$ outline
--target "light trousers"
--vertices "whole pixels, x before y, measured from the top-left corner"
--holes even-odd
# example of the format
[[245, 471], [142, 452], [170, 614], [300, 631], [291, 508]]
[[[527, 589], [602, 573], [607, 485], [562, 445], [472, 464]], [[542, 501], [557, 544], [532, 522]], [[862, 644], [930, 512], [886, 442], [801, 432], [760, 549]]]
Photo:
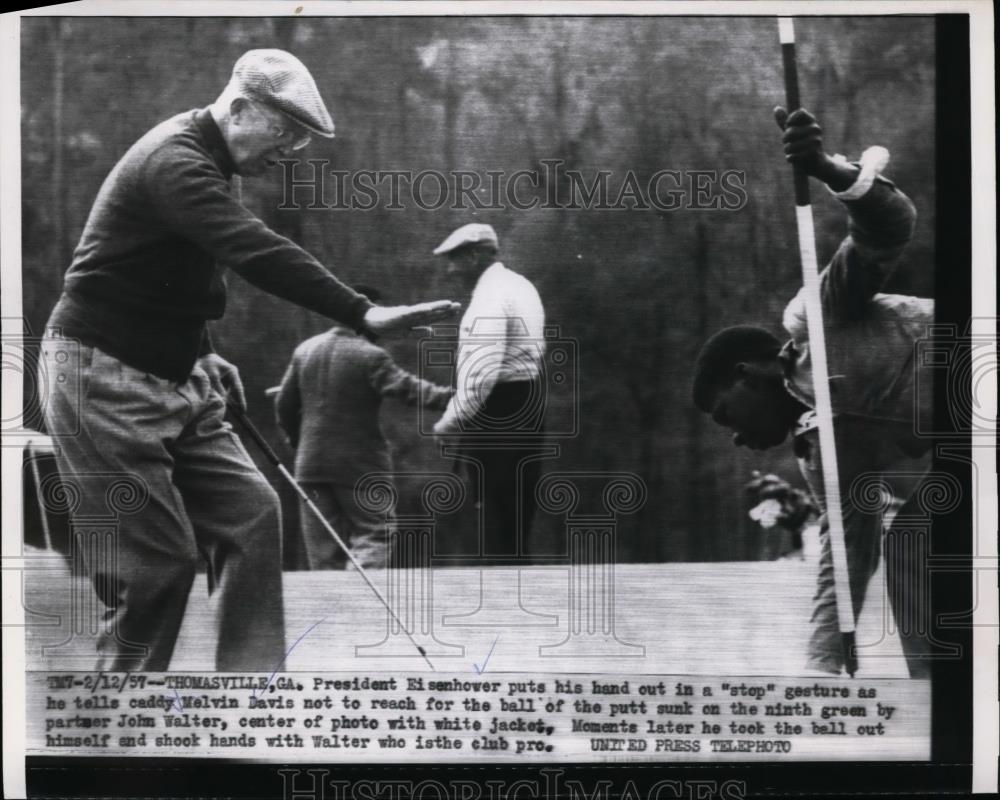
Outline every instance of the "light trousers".
[[[835, 427], [849, 589], [855, 622], [862, 610], [868, 586], [884, 550], [887, 593], [910, 676], [916, 678], [930, 677], [929, 606], [926, 581], [919, 578], [925, 566], [919, 561], [926, 552], [926, 544], [920, 541], [923, 532], [911, 530], [906, 524], [918, 509], [919, 487], [930, 465], [930, 458], [908, 462], [909, 473], [885, 468], [890, 448], [880, 441], [879, 425], [839, 418]], [[839, 675], [845, 663], [838, 618], [834, 572], [818, 433], [815, 429], [801, 436], [796, 442], [801, 471], [821, 509], [820, 559], [811, 620], [813, 628], [807, 647], [807, 667]], [[860, 503], [851, 491], [854, 480], [871, 481], [882, 474], [893, 474], [885, 483], [903, 503], [888, 531], [884, 530], [885, 514], [878, 502]]]
[[[387, 521], [385, 517], [368, 510], [358, 503], [353, 486], [335, 483], [305, 482], [301, 485], [320, 512], [341, 538], [364, 569], [383, 569], [387, 567], [388, 549]], [[353, 569], [352, 565], [343, 551], [304, 502], [300, 500], [301, 527], [310, 570]]]
[[[224, 420], [225, 402], [198, 365], [185, 382], [178, 383], [137, 370], [94, 347], [80, 346], [79, 370], [63, 371], [64, 380], [46, 383], [45, 420], [56, 445], [56, 462], [63, 480], [80, 489], [80, 504], [72, 513], [70, 522], [108, 515], [108, 490], [123, 476], [142, 488], [140, 502], [117, 515], [115, 541], [116, 557], [87, 563], [89, 578], [109, 613], [98, 639], [97, 669], [111, 671], [168, 670], [199, 559], [208, 559], [209, 589], [218, 591], [216, 670], [269, 672], [280, 664], [285, 646], [281, 567], [281, 517], [278, 497], [250, 458], [237, 435]], [[61, 340], [44, 339], [42, 369], [53, 375]]]

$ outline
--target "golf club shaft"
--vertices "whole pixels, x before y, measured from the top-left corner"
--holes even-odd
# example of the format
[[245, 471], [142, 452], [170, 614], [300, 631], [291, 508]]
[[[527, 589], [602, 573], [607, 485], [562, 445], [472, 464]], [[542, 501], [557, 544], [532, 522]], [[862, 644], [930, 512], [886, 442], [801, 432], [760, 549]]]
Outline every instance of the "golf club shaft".
[[307, 506], [310, 511], [325, 528], [384, 606], [398, 627], [403, 631], [431, 669], [436, 671], [425, 650], [417, 642], [392, 608], [391, 605], [375, 585], [350, 549], [316, 506], [299, 483], [282, 463], [274, 451], [242, 410], [231, 402], [228, 407], [234, 418], [240, 423], [262, 451], [267, 459], [275, 466]]

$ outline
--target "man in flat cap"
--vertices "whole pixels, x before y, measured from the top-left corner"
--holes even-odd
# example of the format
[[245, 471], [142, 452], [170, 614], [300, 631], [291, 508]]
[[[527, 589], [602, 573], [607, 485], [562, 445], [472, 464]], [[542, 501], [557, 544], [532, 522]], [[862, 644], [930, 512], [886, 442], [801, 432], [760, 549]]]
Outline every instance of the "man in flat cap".
[[470, 480], [484, 513], [483, 556], [503, 558], [517, 554], [517, 542], [526, 540], [535, 508], [535, 488], [541, 473], [536, 447], [544, 429], [545, 397], [542, 382], [542, 360], [545, 350], [544, 330], [545, 318], [542, 302], [532, 283], [497, 260], [499, 245], [496, 233], [490, 225], [474, 223], [457, 228], [432, 253], [446, 257], [450, 273], [458, 277], [473, 294], [461, 321], [456, 362], [456, 392], [433, 431], [441, 437], [456, 437], [470, 472]]
[[[275, 400], [276, 419], [295, 451], [295, 476], [320, 511], [350, 548], [362, 567], [385, 568], [387, 561], [387, 545], [384, 515], [371, 512], [358, 502], [354, 490], [358, 479], [368, 472], [391, 473], [393, 468], [390, 448], [378, 420], [383, 398], [393, 398], [408, 405], [443, 410], [452, 394], [451, 388], [424, 381], [398, 366], [390, 355], [370, 334], [363, 335], [339, 325], [301, 343], [295, 350]], [[310, 570], [342, 569], [349, 564], [345, 555], [322, 525], [301, 500], [300, 523]], [[354, 289], [378, 304], [382, 294], [372, 287], [356, 285]]]
[[[268, 228], [231, 194], [232, 175], [256, 176], [306, 145], [312, 135], [332, 137], [334, 126], [310, 74], [297, 58], [279, 50], [252, 50], [238, 60], [226, 89], [212, 106], [179, 114], [154, 127], [129, 149], [106, 178], [96, 198], [48, 325], [49, 331], [80, 342], [80, 372], [54, 385], [45, 407], [47, 427], [61, 442], [56, 461], [65, 480], [129, 474], [145, 484], [149, 502], [120, 521], [115, 565], [88, 564], [95, 589], [109, 610], [108, 623], [98, 642], [98, 670], [167, 670], [200, 554], [209, 560], [209, 586], [219, 586], [217, 670], [272, 670], [285, 653], [278, 499], [224, 419], [227, 400], [245, 405], [238, 370], [214, 352], [205, 323], [222, 316], [226, 300], [225, 268], [262, 289], [363, 332], [405, 328], [452, 313], [458, 307], [445, 301], [411, 307], [379, 308], [337, 280], [311, 254]], [[81, 514], [105, 513], [100, 492], [90, 492], [77, 512]], [[54, 368], [58, 341], [43, 341], [43, 368]]]

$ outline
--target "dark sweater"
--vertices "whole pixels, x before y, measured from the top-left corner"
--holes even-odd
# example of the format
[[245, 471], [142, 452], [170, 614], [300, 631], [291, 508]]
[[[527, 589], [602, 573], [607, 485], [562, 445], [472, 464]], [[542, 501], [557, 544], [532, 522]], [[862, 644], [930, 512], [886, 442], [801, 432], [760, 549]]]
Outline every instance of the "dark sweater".
[[131, 366], [171, 380], [185, 381], [199, 355], [209, 351], [205, 321], [222, 317], [227, 292], [222, 270], [228, 266], [258, 288], [358, 329], [371, 303], [339, 281], [298, 245], [271, 230], [232, 196], [229, 183], [235, 169], [221, 133], [207, 109], [179, 114], [152, 129], [129, 149], [105, 180], [94, 203], [65, 280], [63, 294], [52, 313], [49, 326], [104, 351]]

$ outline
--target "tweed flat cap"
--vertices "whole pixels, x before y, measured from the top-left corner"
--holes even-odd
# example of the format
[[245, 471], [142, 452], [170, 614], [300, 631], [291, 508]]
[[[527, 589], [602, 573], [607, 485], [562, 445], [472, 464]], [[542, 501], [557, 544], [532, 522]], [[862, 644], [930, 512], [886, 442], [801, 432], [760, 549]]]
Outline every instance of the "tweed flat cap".
[[334, 125], [313, 78], [301, 61], [289, 53], [276, 49], [255, 49], [247, 52], [239, 58], [234, 66], [230, 84], [242, 95], [279, 110], [313, 133], [328, 138], [334, 137]]
[[493, 228], [489, 225], [477, 223], [471, 223], [459, 228], [449, 235], [438, 247], [433, 250], [434, 255], [446, 254], [464, 245], [484, 243], [488, 243], [498, 248], [498, 238]]

